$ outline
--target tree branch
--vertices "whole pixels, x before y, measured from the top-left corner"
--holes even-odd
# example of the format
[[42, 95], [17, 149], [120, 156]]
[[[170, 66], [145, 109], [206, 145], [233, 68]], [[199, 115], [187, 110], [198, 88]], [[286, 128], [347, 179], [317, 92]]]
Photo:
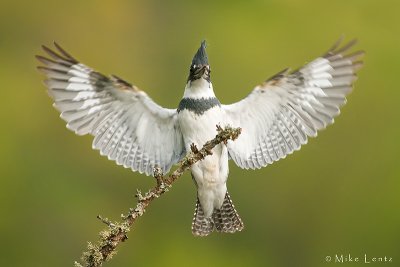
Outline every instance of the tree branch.
[[241, 134], [241, 128], [233, 128], [228, 126], [223, 129], [217, 125], [217, 134], [215, 138], [205, 143], [200, 150], [192, 143], [190, 152], [178, 163], [179, 167], [169, 176], [164, 176], [160, 168], [154, 168], [154, 176], [156, 180], [156, 185], [143, 195], [138, 189], [136, 196], [137, 200], [136, 208], [130, 208], [126, 215], [121, 215], [123, 221], [119, 222], [112, 222], [108, 219], [97, 215], [97, 218], [107, 225], [107, 229], [100, 232], [100, 239], [95, 245], [89, 242], [86, 250], [81, 257], [83, 264], [75, 262], [75, 267], [96, 267], [100, 266], [106, 261], [110, 259], [115, 255], [117, 246], [122, 242], [128, 239], [127, 234], [137, 219], [143, 215], [146, 209], [152, 201], [168, 191], [174, 182], [187, 170], [194, 164], [207, 156], [212, 154], [212, 149], [220, 143], [226, 144], [228, 140], [234, 140]]

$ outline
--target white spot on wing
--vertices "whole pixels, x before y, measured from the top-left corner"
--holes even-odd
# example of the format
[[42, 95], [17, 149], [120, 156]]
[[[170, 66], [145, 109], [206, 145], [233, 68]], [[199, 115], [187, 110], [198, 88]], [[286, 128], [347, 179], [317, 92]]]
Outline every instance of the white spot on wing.
[[75, 83], [71, 83], [67, 85], [66, 89], [69, 90], [77, 91], [86, 90], [93, 90], [93, 86], [88, 84]]
[[85, 79], [89, 78], [89, 75], [81, 71], [79, 71], [74, 69], [70, 69], [72, 70], [68, 71], [68, 74], [79, 77], [83, 78], [87, 78]]

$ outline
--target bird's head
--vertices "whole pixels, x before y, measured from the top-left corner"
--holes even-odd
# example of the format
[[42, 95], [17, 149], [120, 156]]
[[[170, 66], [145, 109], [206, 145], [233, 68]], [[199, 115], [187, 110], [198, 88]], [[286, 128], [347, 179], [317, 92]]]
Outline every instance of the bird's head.
[[188, 79], [191, 82], [199, 79], [203, 79], [209, 82], [210, 82], [210, 72], [211, 72], [206, 51], [206, 42], [202, 41], [201, 45], [194, 56], [190, 67], [190, 71]]

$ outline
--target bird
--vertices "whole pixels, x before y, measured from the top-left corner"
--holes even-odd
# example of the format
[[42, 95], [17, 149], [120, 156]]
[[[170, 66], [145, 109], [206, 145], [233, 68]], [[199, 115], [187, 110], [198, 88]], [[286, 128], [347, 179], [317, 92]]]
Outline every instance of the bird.
[[54, 41], [54, 49], [42, 45], [46, 56], [36, 55], [41, 64], [37, 68], [46, 75], [45, 84], [57, 110], [61, 113], [60, 117], [66, 121], [66, 127], [79, 135], [94, 135], [92, 147], [118, 164], [149, 176], [153, 175], [153, 168], [158, 167], [165, 173], [188, 153], [192, 144], [200, 146], [215, 136], [217, 132], [216, 125], [228, 125], [242, 128], [242, 134], [237, 140], [219, 144], [212, 151], [211, 155], [196, 163], [191, 168], [191, 175], [197, 190], [197, 200], [191, 229], [194, 236], [206, 236], [213, 232], [234, 233], [244, 229], [244, 225], [235, 207], [227, 190], [227, 182], [230, 160], [243, 169], [259, 169], [275, 162], [298, 150], [308, 142], [309, 137], [316, 137], [318, 132], [334, 122], [334, 118], [340, 114], [340, 108], [347, 102], [346, 97], [352, 90], [358, 71], [363, 64], [364, 50], [350, 51], [356, 40], [344, 44], [341, 37], [328, 51], [296, 70], [284, 69], [258, 85], [244, 99], [232, 104], [223, 105], [215, 95], [211, 78], [211, 70], [206, 49], [206, 42], [202, 41], [191, 62], [183, 96], [177, 108], [171, 109], [162, 107], [152, 100], [144, 91], [115, 75], [107, 76], [81, 63]]

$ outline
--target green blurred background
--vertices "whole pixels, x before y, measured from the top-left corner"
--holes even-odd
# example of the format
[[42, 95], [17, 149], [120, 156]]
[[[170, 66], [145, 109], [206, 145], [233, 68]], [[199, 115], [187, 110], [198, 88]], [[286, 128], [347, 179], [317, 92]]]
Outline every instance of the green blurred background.
[[[246, 226], [245, 231], [232, 235], [214, 234], [206, 238], [194, 238], [190, 231], [195, 199], [195, 189], [188, 173], [178, 181], [170, 192], [157, 201], [137, 223], [127, 242], [120, 247], [118, 255], [105, 266], [274, 266], [334, 266], [340, 263], [326, 263], [324, 257], [350, 253], [354, 257], [384, 257], [393, 257], [393, 263], [372, 265], [400, 266], [400, 170], [398, 157], [400, 129], [399, 88], [400, 54], [399, 1], [208, 1], [13, 1], [3, 0], [0, 5], [1, 118], [0, 161], [0, 266], [71, 266], [80, 256], [88, 240], [95, 241], [103, 225], [95, 218], [98, 213], [116, 219], [133, 204], [136, 187], [144, 190], [155, 184], [152, 179], [117, 166], [91, 149], [91, 136], [79, 137], [67, 130], [46, 93], [33, 56], [41, 52], [40, 45], [57, 41], [84, 63], [106, 74], [115, 73], [145, 90], [157, 102], [166, 107], [176, 107], [182, 95], [190, 61], [203, 38], [207, 40], [214, 88], [222, 103], [230, 103], [245, 97], [254, 86], [287, 66], [297, 67], [325, 52], [341, 34], [360, 39], [357, 48], [366, 50], [365, 66], [360, 72], [356, 88], [335, 124], [312, 140], [297, 153], [262, 170], [246, 172], [230, 163], [229, 190]], [[360, 266], [364, 263], [349, 263], [345, 266]]]

